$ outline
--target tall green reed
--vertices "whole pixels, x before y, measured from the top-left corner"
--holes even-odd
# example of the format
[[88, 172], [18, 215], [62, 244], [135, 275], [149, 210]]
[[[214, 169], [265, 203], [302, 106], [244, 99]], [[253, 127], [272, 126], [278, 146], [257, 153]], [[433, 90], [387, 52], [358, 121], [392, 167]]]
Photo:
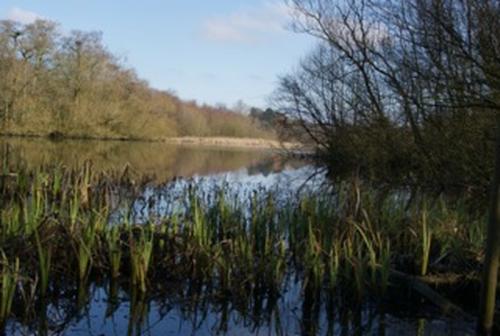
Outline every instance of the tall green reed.
[[2, 266], [0, 276], [1, 283], [0, 302], [0, 325], [3, 325], [6, 321], [10, 314], [16, 291], [17, 283], [19, 278], [19, 274], [20, 264], [19, 258], [16, 258], [14, 263], [10, 263], [7, 257], [3, 251], [1, 252], [2, 258]]

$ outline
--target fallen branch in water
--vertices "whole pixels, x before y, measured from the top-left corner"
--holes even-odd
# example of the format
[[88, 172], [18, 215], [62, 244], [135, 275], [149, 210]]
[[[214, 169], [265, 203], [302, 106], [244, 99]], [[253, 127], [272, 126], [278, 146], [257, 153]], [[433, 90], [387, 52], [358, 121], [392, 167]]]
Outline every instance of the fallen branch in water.
[[438, 293], [434, 290], [426, 283], [418, 277], [410, 275], [404, 273], [399, 271], [391, 270], [390, 273], [390, 281], [395, 282], [403, 283], [409, 287], [417, 292], [425, 298], [437, 306], [442, 310], [444, 314], [459, 317], [466, 319], [473, 319], [473, 317], [464, 311], [459, 307]]
[[477, 273], [462, 274], [452, 273], [447, 273], [445, 274], [431, 275], [421, 276], [417, 276], [416, 278], [426, 284], [432, 286], [454, 286], [466, 283], [473, 283], [480, 282], [480, 279]]

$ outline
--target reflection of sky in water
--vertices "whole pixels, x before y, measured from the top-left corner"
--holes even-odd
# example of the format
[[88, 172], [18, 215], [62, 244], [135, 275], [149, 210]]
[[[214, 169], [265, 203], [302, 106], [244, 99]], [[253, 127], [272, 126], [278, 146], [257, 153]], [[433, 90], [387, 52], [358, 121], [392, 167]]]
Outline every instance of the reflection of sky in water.
[[240, 186], [257, 187], [263, 187], [268, 190], [275, 189], [292, 189], [297, 190], [305, 184], [310, 187], [314, 181], [308, 181], [309, 178], [315, 174], [315, 168], [309, 165], [307, 165], [297, 169], [289, 168], [277, 172], [250, 174], [248, 167], [231, 172], [216, 174], [206, 177], [195, 177], [195, 181], [205, 180], [214, 184], [218, 184], [226, 182]]
[[[301, 282], [289, 283], [285, 294], [273, 305], [269, 307], [266, 300], [260, 302], [259, 314], [254, 311], [255, 306], [242, 307], [238, 309], [231, 301], [209, 300], [194, 305], [191, 301], [181, 299], [182, 293], [153, 299], [145, 304], [141, 321], [133, 313], [130, 298], [126, 293], [120, 291], [117, 305], [112, 310], [108, 298], [108, 292], [105, 288], [93, 286], [86, 305], [79, 310], [74, 307], [65, 311], [54, 309], [54, 305], [48, 311], [48, 323], [43, 326], [51, 328], [47, 334], [52, 335], [201, 335], [312, 335], [306, 329], [315, 328], [317, 335], [396, 335], [400, 336], [413, 335], [472, 335], [474, 322], [438, 316], [434, 308], [424, 304], [417, 304], [418, 308], [410, 303], [403, 304], [396, 307], [389, 305], [379, 305], [374, 302], [365, 302], [358, 315], [353, 311], [346, 311], [347, 316], [342, 317], [340, 307], [333, 307], [333, 310], [327, 310], [323, 299], [316, 316], [303, 305], [304, 297]], [[7, 334], [18, 335], [34, 335], [32, 331], [18, 323], [9, 323], [6, 328]], [[67, 309], [75, 302], [65, 302]], [[223, 312], [227, 313], [227, 320], [223, 319]]]
[[[323, 174], [317, 174], [313, 166], [308, 165], [298, 168], [286, 168], [281, 171], [269, 172], [265, 174], [253, 172], [251, 175], [248, 168], [239, 169], [235, 171], [204, 176], [195, 176], [189, 179], [179, 179], [160, 186], [148, 186], [141, 195], [134, 203], [132, 221], [137, 222], [145, 222], [149, 219], [154, 218], [158, 219], [176, 213], [180, 215], [184, 214], [184, 210], [189, 203], [189, 188], [196, 188], [196, 195], [202, 199], [205, 204], [212, 205], [218, 193], [223, 192], [226, 201], [233, 207], [248, 207], [252, 198], [257, 197], [262, 200], [272, 194], [274, 203], [278, 204], [295, 200], [299, 194], [313, 192], [324, 180]], [[116, 216], [113, 221], [117, 220]]]

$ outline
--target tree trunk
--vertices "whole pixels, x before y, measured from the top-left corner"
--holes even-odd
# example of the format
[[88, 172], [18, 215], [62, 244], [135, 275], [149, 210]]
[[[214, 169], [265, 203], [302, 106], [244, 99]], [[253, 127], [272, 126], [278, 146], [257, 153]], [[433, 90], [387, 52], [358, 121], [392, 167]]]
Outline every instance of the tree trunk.
[[483, 267], [483, 278], [480, 302], [480, 311], [478, 323], [478, 332], [485, 335], [491, 335], [493, 327], [494, 321], [496, 297], [496, 292], [498, 281], [498, 274], [500, 255], [500, 117], [497, 117], [496, 128], [496, 148], [495, 153], [496, 157], [494, 177], [492, 182], [491, 199], [489, 214], [489, 219], [487, 233], [487, 237], [484, 266]]

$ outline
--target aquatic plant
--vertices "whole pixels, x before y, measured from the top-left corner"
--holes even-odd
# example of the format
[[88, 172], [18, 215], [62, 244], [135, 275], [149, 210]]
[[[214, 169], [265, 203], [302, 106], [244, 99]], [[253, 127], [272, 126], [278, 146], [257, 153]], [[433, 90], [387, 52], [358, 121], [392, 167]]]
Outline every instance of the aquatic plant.
[[76, 243], [76, 247], [78, 263], [79, 275], [79, 279], [80, 281], [84, 280], [87, 276], [89, 272], [92, 261], [92, 257], [93, 249], [96, 237], [96, 226], [93, 221], [89, 221], [80, 229], [80, 233], [75, 237]]
[[296, 195], [284, 200], [270, 191], [257, 190], [236, 198], [225, 185], [209, 192], [195, 185], [188, 185], [176, 198], [179, 203], [170, 212], [156, 213], [152, 206], [145, 218], [137, 204], [147, 205], [157, 202], [156, 195], [145, 196], [148, 185], [141, 183], [142, 177], [133, 179], [122, 172], [95, 174], [89, 164], [78, 170], [61, 167], [43, 167], [34, 171], [17, 170], [15, 181], [3, 182], [0, 191], [0, 237], [5, 255], [5, 287], [5, 315], [12, 292], [12, 278], [22, 276], [28, 283], [37, 285], [39, 298], [46, 297], [61, 282], [75, 280], [83, 299], [89, 284], [88, 280], [106, 278], [115, 283], [130, 283], [130, 288], [145, 295], [165, 279], [180, 281], [191, 279], [198, 286], [213, 287], [220, 291], [220, 295], [250, 296], [259, 291], [278, 297], [284, 283], [292, 278], [300, 279], [304, 291], [349, 292], [349, 297], [357, 297], [359, 302], [368, 294], [385, 295], [395, 270], [423, 277], [432, 272], [434, 277], [451, 271], [474, 276], [474, 268], [482, 252], [480, 241], [485, 237], [480, 223], [483, 216], [479, 211], [468, 212], [465, 202], [449, 201], [444, 194], [431, 203], [417, 197], [411, 201], [399, 192], [383, 193], [357, 183], [341, 183], [333, 188], [333, 193]]
[[428, 216], [426, 209], [424, 208], [421, 215], [422, 219], [422, 236], [421, 240], [422, 246], [422, 252], [421, 271], [421, 275], [424, 276], [427, 274], [428, 267], [431, 247], [432, 237], [432, 230], [428, 226], [427, 216]]
[[39, 233], [35, 231], [35, 240], [38, 257], [40, 292], [40, 293], [43, 298], [46, 294], [48, 289], [51, 264], [52, 254], [52, 247], [46, 247], [42, 246], [42, 244]]
[[117, 279], [120, 274], [120, 270], [122, 257], [121, 236], [121, 231], [119, 226], [115, 225], [109, 229], [105, 230], [105, 241], [107, 245], [108, 257], [110, 268], [110, 274], [113, 279]]
[[154, 228], [150, 225], [146, 225], [143, 227], [137, 227], [129, 231], [129, 240], [131, 272], [131, 276], [132, 284], [137, 285], [142, 292], [146, 292], [147, 286], [147, 277], [152, 255], [154, 239]]
[[3, 325], [10, 314], [16, 290], [17, 283], [19, 275], [20, 263], [19, 258], [16, 258], [14, 263], [11, 264], [8, 259], [4, 252], [2, 250], [1, 254], [2, 258], [2, 266], [0, 276], [1, 283], [0, 302], [0, 325]]

